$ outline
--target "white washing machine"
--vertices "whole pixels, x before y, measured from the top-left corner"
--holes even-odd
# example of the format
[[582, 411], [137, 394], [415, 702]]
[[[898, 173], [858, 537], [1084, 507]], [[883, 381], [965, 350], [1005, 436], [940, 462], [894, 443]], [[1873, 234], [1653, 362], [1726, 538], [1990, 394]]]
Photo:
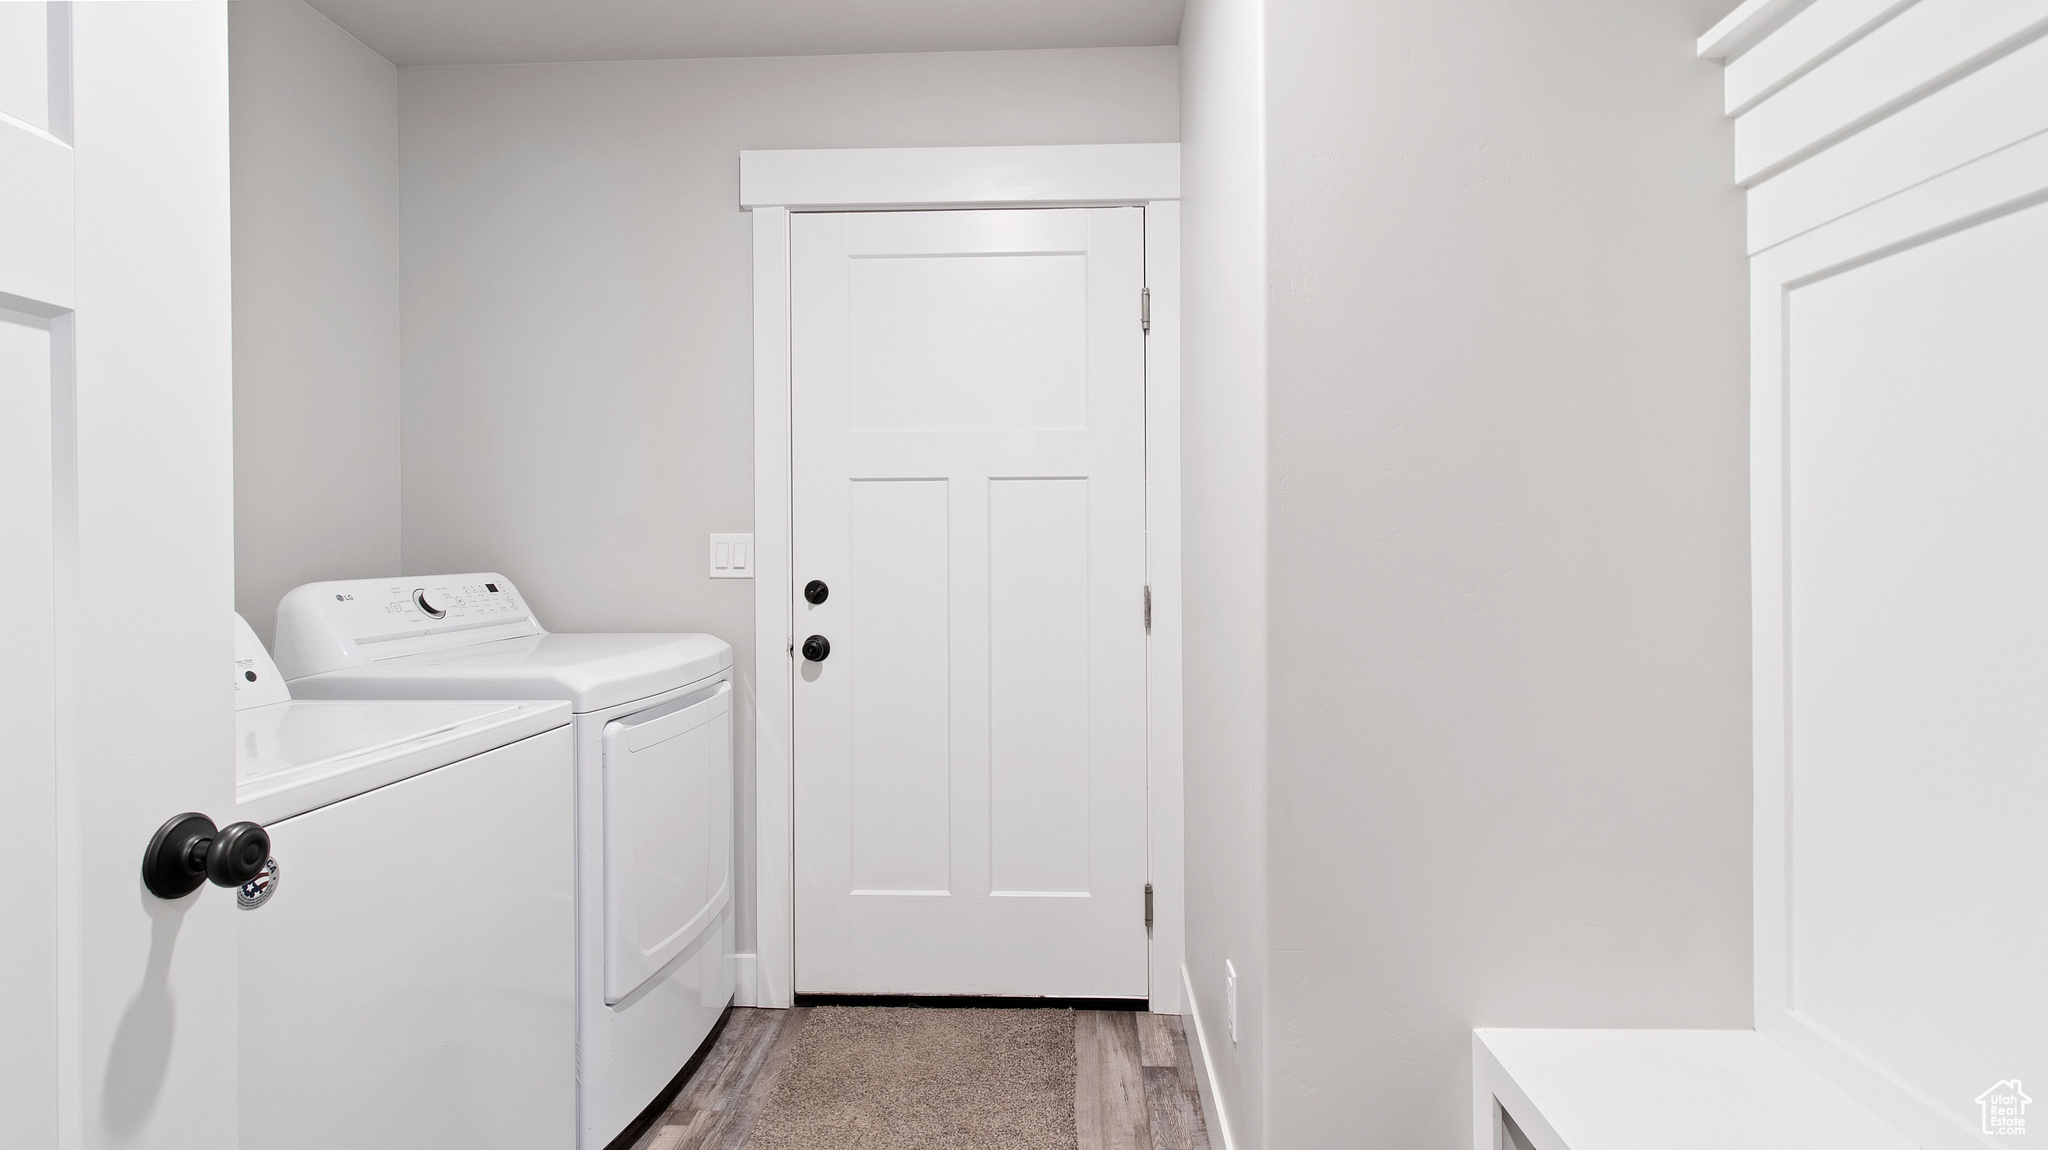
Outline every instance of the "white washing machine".
[[265, 826], [272, 862], [238, 891], [240, 1144], [301, 1150], [422, 1149], [467, 1145], [562, 1150], [574, 1131], [574, 951], [571, 709], [561, 702], [292, 701], [269, 655], [236, 615], [236, 819]]
[[576, 762], [578, 1147], [587, 1150], [607, 1148], [674, 1081], [731, 1002], [734, 987], [732, 911], [732, 650], [724, 641], [703, 634], [551, 634], [541, 626], [512, 584], [499, 574], [481, 574], [315, 583], [291, 590], [279, 605], [277, 656], [294, 696], [303, 698], [556, 699], [571, 703]]

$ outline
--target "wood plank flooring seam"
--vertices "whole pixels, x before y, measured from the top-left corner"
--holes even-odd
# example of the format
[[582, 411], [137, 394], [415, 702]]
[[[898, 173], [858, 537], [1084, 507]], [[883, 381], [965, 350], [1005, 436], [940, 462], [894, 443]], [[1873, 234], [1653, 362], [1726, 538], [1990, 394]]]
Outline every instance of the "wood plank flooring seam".
[[748, 1059], [752, 1069], [741, 1105], [733, 1110], [720, 1132], [716, 1150], [741, 1150], [750, 1136], [754, 1125], [771, 1096], [782, 1071], [789, 1063], [791, 1052], [809, 1013], [808, 1007], [779, 1011], [773, 1034], [756, 1045], [757, 1058]]
[[1177, 1053], [1174, 1043], [1174, 1035], [1178, 1032], [1178, 1016], [1155, 1014], [1146, 1012], [1135, 1015], [1138, 1030], [1141, 1066], [1151, 1068], [1169, 1068], [1177, 1065]]
[[1131, 1012], [1076, 1011], [1076, 1123], [1080, 1150], [1152, 1150], [1149, 1115], [1141, 1074], [1138, 1028]]

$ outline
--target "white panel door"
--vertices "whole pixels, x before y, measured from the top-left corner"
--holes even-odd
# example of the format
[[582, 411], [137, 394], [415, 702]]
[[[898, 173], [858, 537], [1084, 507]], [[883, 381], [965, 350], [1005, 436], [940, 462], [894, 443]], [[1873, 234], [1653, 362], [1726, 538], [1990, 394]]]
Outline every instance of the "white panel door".
[[[1145, 754], [1143, 250], [1142, 208], [800, 214], [792, 218], [792, 560], [795, 637], [795, 987], [798, 992], [1147, 997]], [[802, 645], [815, 634], [831, 644], [824, 660], [805, 659]], [[804, 594], [814, 580], [828, 589], [818, 604]]]
[[229, 817], [233, 806], [231, 644], [232, 585], [226, 20], [220, 3], [161, 5], [0, 3], [0, 605], [0, 802], [13, 856], [0, 907], [0, 1143], [10, 1147], [233, 1146], [237, 1135], [234, 893], [212, 888], [170, 903], [150, 896], [139, 879], [143, 850], [161, 822], [187, 809]]

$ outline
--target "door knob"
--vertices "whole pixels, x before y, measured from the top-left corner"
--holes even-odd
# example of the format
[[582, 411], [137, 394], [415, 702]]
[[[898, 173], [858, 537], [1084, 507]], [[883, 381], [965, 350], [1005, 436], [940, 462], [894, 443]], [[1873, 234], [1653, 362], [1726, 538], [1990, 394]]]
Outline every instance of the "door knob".
[[258, 875], [269, 857], [270, 841], [264, 827], [250, 822], [237, 822], [220, 829], [205, 815], [187, 812], [168, 820], [154, 835], [146, 851], [142, 869], [145, 886], [159, 898], [176, 899], [191, 893], [209, 880], [222, 887], [238, 888]]
[[829, 586], [821, 580], [814, 579], [808, 582], [803, 591], [804, 598], [813, 605], [823, 604], [829, 596]]
[[812, 635], [803, 642], [801, 649], [803, 656], [807, 661], [822, 662], [829, 656], [831, 648], [828, 639], [821, 635]]

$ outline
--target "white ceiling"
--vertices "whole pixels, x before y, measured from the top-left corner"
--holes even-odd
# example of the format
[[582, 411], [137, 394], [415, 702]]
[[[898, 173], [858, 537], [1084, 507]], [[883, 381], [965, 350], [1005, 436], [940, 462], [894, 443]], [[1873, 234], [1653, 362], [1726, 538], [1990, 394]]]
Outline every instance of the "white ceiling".
[[1184, 0], [580, 0], [309, 0], [313, 7], [396, 64], [492, 63], [1163, 45], [1177, 43]]

